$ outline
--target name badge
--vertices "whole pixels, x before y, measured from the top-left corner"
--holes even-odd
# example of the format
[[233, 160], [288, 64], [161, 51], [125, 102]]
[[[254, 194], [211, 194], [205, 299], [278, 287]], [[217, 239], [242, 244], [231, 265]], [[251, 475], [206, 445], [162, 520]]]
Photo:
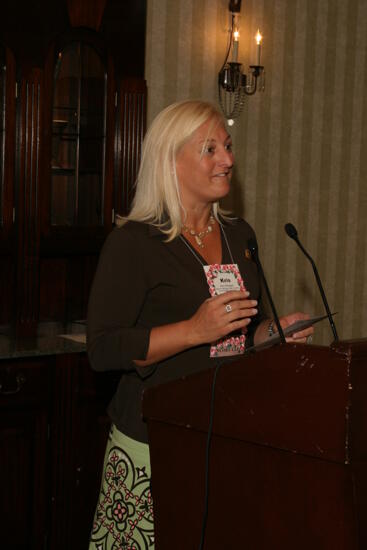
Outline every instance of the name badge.
[[[213, 264], [204, 266], [204, 268], [209, 288], [210, 296], [216, 296], [231, 291], [246, 290], [244, 283], [237, 264]], [[210, 350], [210, 357], [231, 356], [244, 354], [246, 335], [240, 332], [228, 336], [227, 338], [220, 340], [212, 344]]]

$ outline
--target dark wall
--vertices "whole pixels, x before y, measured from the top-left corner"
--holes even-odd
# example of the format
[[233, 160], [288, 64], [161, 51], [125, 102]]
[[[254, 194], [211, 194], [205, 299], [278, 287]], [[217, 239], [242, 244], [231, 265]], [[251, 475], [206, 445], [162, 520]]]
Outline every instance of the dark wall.
[[51, 43], [61, 35], [68, 32], [73, 26], [83, 26], [96, 29], [112, 54], [114, 61], [117, 76], [133, 76], [142, 78], [144, 74], [144, 63], [146, 12], [146, 0], [38, 0], [32, 2], [28, 0], [9, 0], [2, 6], [0, 22], [1, 41], [7, 45], [14, 53], [17, 65], [43, 67]]

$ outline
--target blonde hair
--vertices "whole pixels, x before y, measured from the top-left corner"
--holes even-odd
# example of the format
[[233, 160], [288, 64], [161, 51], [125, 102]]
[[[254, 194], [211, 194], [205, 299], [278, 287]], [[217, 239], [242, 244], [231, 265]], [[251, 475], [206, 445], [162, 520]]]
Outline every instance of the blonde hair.
[[[171, 241], [180, 234], [182, 226], [181, 215], [183, 208], [181, 202], [178, 181], [176, 171], [176, 161], [177, 153], [199, 127], [208, 120], [212, 120], [213, 126], [224, 123], [224, 118], [215, 106], [210, 103], [198, 100], [187, 100], [172, 104], [159, 113], [153, 121], [143, 141], [141, 161], [136, 183], [136, 188], [131, 210], [127, 217], [119, 219], [118, 226], [129, 220], [148, 222], [157, 227], [167, 235], [167, 241]], [[213, 213], [218, 221], [218, 214], [225, 215], [216, 201], [213, 205]]]

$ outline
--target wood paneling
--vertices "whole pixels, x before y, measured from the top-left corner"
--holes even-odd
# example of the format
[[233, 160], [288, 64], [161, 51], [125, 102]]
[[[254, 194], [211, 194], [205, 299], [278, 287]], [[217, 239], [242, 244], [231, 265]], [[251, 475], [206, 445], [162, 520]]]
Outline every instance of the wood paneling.
[[124, 79], [120, 81], [117, 96], [116, 131], [115, 138], [115, 214], [126, 215], [129, 209], [133, 195], [133, 187], [135, 183], [139, 167], [140, 160], [141, 146], [145, 130], [146, 120], [146, 86], [145, 81], [138, 79]]
[[17, 293], [17, 332], [18, 336], [27, 335], [34, 332], [38, 317], [39, 267], [38, 263], [39, 253], [39, 225], [40, 217], [38, 196], [39, 192], [40, 165], [42, 157], [43, 132], [41, 108], [43, 99], [43, 72], [36, 68], [23, 76], [21, 84], [19, 99], [19, 120], [17, 132], [17, 145], [19, 156], [17, 193], [18, 197], [18, 206], [16, 219], [18, 236]]
[[12, 240], [14, 196], [14, 189], [13, 185], [14, 177], [14, 169], [15, 149], [14, 145], [15, 137], [15, 103], [16, 99], [15, 62], [12, 52], [6, 47], [5, 61], [6, 65], [5, 106], [5, 132], [4, 155], [4, 163], [2, 167], [4, 180], [3, 197], [3, 223], [0, 229], [0, 249], [11, 252], [11, 248], [10, 244]]
[[68, 12], [71, 24], [74, 27], [82, 27], [91, 28], [97, 31], [99, 29], [106, 3], [106, 0], [67, 0], [67, 4]]

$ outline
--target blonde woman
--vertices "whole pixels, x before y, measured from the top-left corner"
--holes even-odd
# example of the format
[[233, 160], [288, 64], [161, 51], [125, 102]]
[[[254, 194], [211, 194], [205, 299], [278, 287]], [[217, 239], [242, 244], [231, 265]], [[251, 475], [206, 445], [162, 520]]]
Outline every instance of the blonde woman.
[[[90, 549], [154, 548], [153, 507], [150, 485], [149, 447], [146, 426], [141, 415], [141, 400], [144, 389], [215, 365], [218, 360], [227, 361], [253, 343], [260, 343], [268, 337], [271, 320], [264, 315], [256, 265], [245, 254], [248, 239], [255, 237], [253, 230], [244, 220], [227, 217], [218, 204], [230, 191], [234, 159], [231, 140], [220, 112], [211, 104], [200, 101], [184, 101], [169, 106], [156, 117], [145, 137], [135, 196], [130, 214], [109, 236], [102, 251], [90, 298], [88, 316], [88, 352], [91, 365], [95, 370], [120, 370], [122, 377], [109, 408], [112, 426], [106, 452], [101, 490], [90, 542]], [[233, 285], [219, 290], [208, 277], [222, 266], [230, 275], [220, 280], [234, 281]], [[280, 323], [284, 326], [306, 316], [299, 312], [282, 318]], [[293, 341], [305, 342], [312, 328], [292, 336]]]

